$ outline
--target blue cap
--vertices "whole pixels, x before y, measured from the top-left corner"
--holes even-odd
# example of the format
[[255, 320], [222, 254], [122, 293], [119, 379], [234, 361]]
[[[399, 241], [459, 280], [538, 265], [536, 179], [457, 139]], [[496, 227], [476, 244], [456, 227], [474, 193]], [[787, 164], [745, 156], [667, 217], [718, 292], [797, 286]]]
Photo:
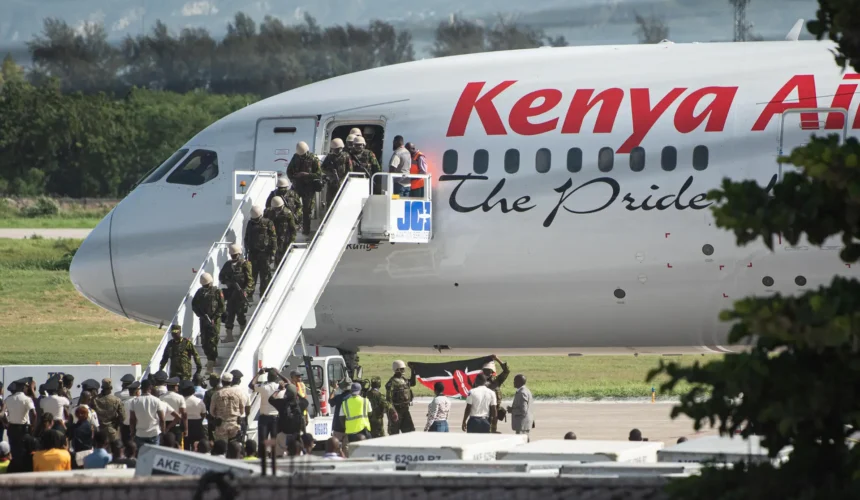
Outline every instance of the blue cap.
[[361, 384], [357, 383], [354, 382], [351, 387], [351, 394], [356, 395], [361, 393], [362, 388]]

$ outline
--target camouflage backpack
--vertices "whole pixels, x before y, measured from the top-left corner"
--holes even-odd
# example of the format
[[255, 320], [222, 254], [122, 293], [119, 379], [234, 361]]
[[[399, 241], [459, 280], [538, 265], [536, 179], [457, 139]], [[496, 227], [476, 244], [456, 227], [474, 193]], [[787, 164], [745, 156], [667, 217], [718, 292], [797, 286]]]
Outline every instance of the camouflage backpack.
[[398, 379], [392, 382], [391, 393], [392, 403], [397, 405], [410, 403], [410, 389], [408, 383], [402, 379]]
[[222, 294], [221, 290], [215, 286], [211, 286], [205, 293], [205, 299], [206, 314], [211, 316], [216, 313], [218, 309], [218, 295]]
[[249, 250], [257, 252], [264, 252], [268, 249], [270, 244], [269, 237], [266, 226], [261, 218], [261, 220], [253, 221], [250, 222], [248, 228], [252, 232], [250, 240], [250, 246]]

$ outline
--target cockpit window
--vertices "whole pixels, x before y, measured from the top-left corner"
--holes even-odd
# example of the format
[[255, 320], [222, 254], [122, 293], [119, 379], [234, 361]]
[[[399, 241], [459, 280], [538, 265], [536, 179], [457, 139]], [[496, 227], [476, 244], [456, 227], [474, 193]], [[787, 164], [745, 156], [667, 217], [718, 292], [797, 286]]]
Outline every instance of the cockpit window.
[[180, 149], [172, 155], [164, 162], [159, 166], [152, 170], [150, 174], [144, 177], [144, 179], [141, 184], [157, 182], [159, 180], [168, 172], [188, 153], [189, 149]]
[[215, 178], [219, 174], [217, 154], [213, 151], [205, 150], [195, 150], [167, 179], [168, 183], [188, 185], [201, 185]]

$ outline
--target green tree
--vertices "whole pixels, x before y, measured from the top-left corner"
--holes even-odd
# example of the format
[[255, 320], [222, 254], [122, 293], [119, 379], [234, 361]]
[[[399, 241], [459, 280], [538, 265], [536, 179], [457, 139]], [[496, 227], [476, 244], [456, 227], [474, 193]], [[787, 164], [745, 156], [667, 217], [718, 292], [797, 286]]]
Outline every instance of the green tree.
[[[860, 281], [836, 276], [829, 285], [793, 297], [748, 298], [735, 303], [733, 310], [722, 312], [721, 319], [733, 322], [728, 341], [734, 344], [751, 342], [750, 352], [726, 356], [724, 360], [686, 368], [664, 363], [649, 375], [649, 380], [663, 373], [670, 377], [661, 390], [670, 390], [683, 380], [694, 387], [672, 411], [673, 417], [683, 413], [694, 419], [697, 430], [705, 424], [718, 426], [721, 434], [761, 435], [771, 457], [787, 446], [793, 447], [788, 461], [777, 468], [769, 463], [753, 465], [737, 464], [733, 469], [711, 468], [696, 477], [674, 483], [670, 490], [676, 498], [717, 499], [839, 499], [860, 498], [860, 447], [849, 448], [846, 438], [860, 428]], [[803, 239], [818, 247], [832, 237], [841, 237], [844, 246], [839, 256], [848, 264], [860, 259], [860, 143], [853, 137], [841, 144], [838, 136], [813, 137], [811, 141], [778, 161], [793, 166], [775, 186], [762, 186], [753, 181], [724, 180], [720, 189], [708, 194], [716, 203], [714, 210], [717, 226], [733, 231], [740, 246], [761, 238], [771, 250], [777, 234], [793, 246]], [[818, 19], [807, 26], [819, 39], [827, 35], [840, 46], [835, 59], [840, 66], [860, 69], [860, 47], [857, 36], [860, 24], [854, 0], [820, 0]]]
[[491, 51], [512, 50], [534, 48], [542, 46], [546, 37], [543, 31], [526, 26], [519, 25], [509, 18], [499, 15], [496, 24], [486, 33], [487, 43], [487, 49]]
[[635, 21], [637, 26], [634, 33], [642, 44], [655, 44], [669, 38], [669, 29], [664, 19], [653, 14], [647, 18], [637, 13], [634, 14]]
[[434, 57], [439, 57], [482, 52], [486, 51], [485, 34], [485, 28], [476, 22], [465, 19], [458, 15], [454, 15], [448, 20], [440, 22], [436, 29], [434, 45], [431, 52]]

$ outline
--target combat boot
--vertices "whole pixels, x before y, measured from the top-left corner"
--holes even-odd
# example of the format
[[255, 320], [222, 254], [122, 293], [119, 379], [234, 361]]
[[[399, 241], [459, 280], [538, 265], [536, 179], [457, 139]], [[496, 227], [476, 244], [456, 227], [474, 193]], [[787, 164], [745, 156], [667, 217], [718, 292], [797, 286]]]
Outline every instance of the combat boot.
[[226, 329], [226, 337], [224, 341], [226, 343], [230, 343], [235, 342], [235, 340], [233, 336], [233, 330], [233, 328]]

